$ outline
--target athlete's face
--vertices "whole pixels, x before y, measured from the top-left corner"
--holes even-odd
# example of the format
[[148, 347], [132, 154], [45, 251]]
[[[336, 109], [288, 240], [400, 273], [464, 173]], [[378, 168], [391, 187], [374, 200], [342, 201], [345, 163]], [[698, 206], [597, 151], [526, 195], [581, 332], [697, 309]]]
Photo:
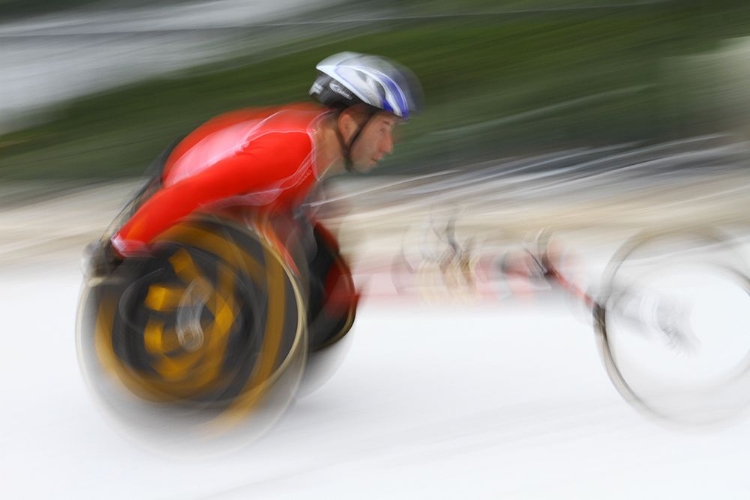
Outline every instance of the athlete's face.
[[[383, 157], [392, 152], [394, 143], [394, 129], [401, 120], [391, 113], [381, 112], [373, 116], [364, 126], [350, 153], [355, 167], [358, 171], [367, 172], [374, 168]], [[350, 139], [356, 131], [365, 121], [366, 117], [359, 117], [356, 121], [356, 127], [352, 127], [349, 135]]]

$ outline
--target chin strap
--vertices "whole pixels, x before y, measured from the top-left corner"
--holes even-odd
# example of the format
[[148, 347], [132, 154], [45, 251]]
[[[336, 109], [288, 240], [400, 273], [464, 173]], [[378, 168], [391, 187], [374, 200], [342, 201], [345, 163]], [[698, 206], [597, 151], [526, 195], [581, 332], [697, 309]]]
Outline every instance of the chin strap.
[[356, 172], [351, 156], [351, 152], [354, 144], [361, 134], [369, 122], [378, 112], [378, 108], [372, 107], [368, 107], [368, 113], [366, 119], [352, 137], [347, 145], [342, 134], [338, 126], [336, 126], [336, 132], [340, 145], [342, 151], [342, 155], [344, 159], [344, 165], [347, 172]]
[[340, 130], [338, 126], [336, 128], [336, 135], [337, 135], [344, 160], [344, 165], [347, 172], [353, 172], [353, 162], [351, 156], [351, 144], [347, 145]]

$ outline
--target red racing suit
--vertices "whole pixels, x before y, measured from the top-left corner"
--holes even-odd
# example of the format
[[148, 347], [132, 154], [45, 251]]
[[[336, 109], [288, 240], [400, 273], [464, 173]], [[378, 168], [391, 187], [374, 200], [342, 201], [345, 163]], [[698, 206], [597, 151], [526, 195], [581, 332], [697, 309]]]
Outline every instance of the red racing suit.
[[303, 202], [320, 178], [316, 161], [313, 133], [317, 123], [327, 112], [317, 106], [300, 104], [268, 109], [248, 109], [222, 115], [202, 125], [179, 143], [168, 157], [161, 178], [162, 187], [140, 206], [134, 214], [111, 238], [114, 249], [125, 257], [143, 251], [154, 238], [193, 212], [231, 206], [253, 207], [262, 212], [291, 212]]
[[[253, 211], [270, 214], [292, 214], [308, 196], [320, 179], [313, 136], [316, 124], [329, 112], [314, 105], [291, 105], [272, 109], [242, 110], [220, 116], [201, 126], [181, 141], [168, 156], [161, 177], [161, 187], [142, 204], [111, 238], [112, 246], [122, 256], [127, 257], [147, 252], [149, 243], [160, 234], [194, 212], [234, 207], [251, 207]], [[310, 303], [308, 313], [310, 350], [318, 350], [341, 339], [352, 326], [359, 296], [356, 291], [348, 265], [340, 255], [336, 239], [321, 225], [310, 220], [317, 253], [308, 257]]]

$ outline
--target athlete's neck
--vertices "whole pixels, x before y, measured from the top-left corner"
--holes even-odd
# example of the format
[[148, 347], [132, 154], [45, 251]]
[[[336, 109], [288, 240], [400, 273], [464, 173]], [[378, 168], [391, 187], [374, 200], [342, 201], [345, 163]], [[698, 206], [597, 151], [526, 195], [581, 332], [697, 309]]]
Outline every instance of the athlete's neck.
[[319, 177], [330, 176], [344, 171], [344, 160], [342, 155], [341, 146], [336, 130], [338, 126], [337, 115], [330, 113], [323, 116], [318, 123], [315, 129], [314, 137], [316, 153], [316, 166]]

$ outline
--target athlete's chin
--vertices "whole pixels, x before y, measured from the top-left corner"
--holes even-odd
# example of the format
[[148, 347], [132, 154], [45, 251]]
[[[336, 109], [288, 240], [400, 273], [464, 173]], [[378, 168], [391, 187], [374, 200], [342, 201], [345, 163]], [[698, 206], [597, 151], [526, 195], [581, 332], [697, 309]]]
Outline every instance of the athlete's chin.
[[369, 172], [374, 169], [377, 165], [378, 164], [378, 160], [371, 159], [371, 160], [367, 162], [363, 162], [360, 165], [359, 171], [365, 173]]

